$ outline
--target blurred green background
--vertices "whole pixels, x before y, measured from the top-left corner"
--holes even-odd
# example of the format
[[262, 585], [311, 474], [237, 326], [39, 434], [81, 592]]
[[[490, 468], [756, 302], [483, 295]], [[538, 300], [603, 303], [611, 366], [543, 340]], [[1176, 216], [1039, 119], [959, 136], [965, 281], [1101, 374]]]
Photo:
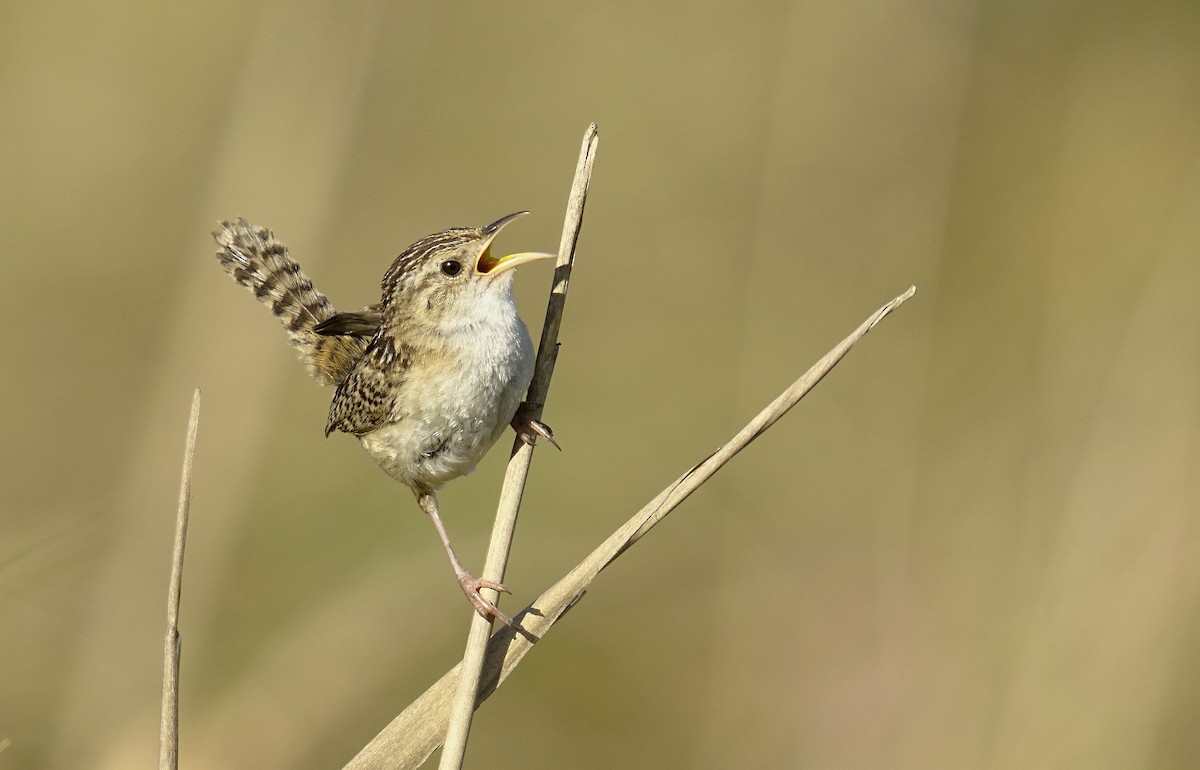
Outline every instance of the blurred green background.
[[[271, 316], [217, 267], [209, 234], [219, 219], [241, 216], [273, 228], [334, 304], [351, 309], [376, 299], [379, 276], [404, 245], [429, 232], [533, 210], [501, 238], [511, 249], [555, 249], [583, 128], [597, 121], [601, 142], [547, 417], [566, 451], [538, 451], [507, 578], [516, 608], [547, 587], [654, 493], [721, 442], [875, 308], [916, 282], [918, 296], [868, 337], [810, 397], [612, 568], [479, 714], [467, 761], [475, 767], [516, 768], [528, 743], [567, 768], [1191, 768], [1200, 766], [1200, 339], [1200, 3], [922, 0], [658, 4], [68, 1], [8, 2], [0, 10], [0, 216], [7, 352], [0, 387], [8, 439], [0, 445], [0, 768], [146, 768], [155, 757], [162, 623], [179, 467], [191, 388], [204, 392], [184, 594], [182, 750], [184, 768], [336, 768], [459, 657], [470, 617], [433, 532], [405, 489], [382, 474], [351, 438], [321, 435], [330, 393], [307, 380]], [[476, 472], [443, 492], [443, 511], [466, 563], [479, 568], [506, 454], [507, 438]], [[522, 312], [537, 335], [551, 270], [533, 265], [517, 279]]]

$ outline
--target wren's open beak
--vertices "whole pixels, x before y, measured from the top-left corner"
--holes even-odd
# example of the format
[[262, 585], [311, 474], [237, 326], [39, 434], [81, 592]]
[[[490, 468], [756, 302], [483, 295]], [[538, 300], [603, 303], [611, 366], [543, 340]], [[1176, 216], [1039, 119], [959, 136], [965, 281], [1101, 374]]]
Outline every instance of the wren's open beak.
[[510, 254], [497, 259], [491, 255], [491, 243], [496, 236], [508, 223], [530, 212], [522, 211], [506, 216], [483, 228], [485, 239], [484, 246], [476, 263], [476, 271], [481, 274], [497, 275], [525, 263], [541, 259], [556, 258], [555, 254], [539, 252], [526, 252]]

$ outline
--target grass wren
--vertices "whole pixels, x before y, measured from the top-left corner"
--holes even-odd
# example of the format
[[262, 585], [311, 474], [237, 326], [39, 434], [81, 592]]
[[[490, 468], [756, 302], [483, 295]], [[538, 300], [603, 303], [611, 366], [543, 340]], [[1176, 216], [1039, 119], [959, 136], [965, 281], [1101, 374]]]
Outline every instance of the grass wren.
[[482, 588], [508, 591], [502, 584], [473, 577], [457, 558], [439, 513], [436, 491], [448, 482], [471, 471], [510, 424], [528, 444], [539, 434], [554, 443], [552, 433], [522, 401], [533, 374], [534, 352], [527, 328], [518, 315], [512, 290], [514, 267], [555, 255], [530, 251], [494, 258], [490, 245], [502, 228], [526, 212], [517, 212], [482, 228], [450, 228], [421, 239], [402, 252], [383, 276], [381, 301], [357, 311], [339, 312], [314, 286], [270, 230], [237, 219], [213, 233], [221, 266], [239, 283], [251, 290], [282, 323], [303, 364], [320, 384], [336, 386], [324, 433], [352, 433], [385, 472], [410, 488], [435, 526], [464, 594], [479, 615], [512, 622], [478, 591]]

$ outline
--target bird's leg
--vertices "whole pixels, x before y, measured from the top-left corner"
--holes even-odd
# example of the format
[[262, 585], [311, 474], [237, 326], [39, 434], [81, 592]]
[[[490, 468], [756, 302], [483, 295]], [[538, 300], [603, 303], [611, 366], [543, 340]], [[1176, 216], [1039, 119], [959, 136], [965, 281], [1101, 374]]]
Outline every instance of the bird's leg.
[[521, 440], [528, 445], [534, 445], [537, 436], [541, 436], [551, 443], [555, 448], [561, 450], [561, 448], [555, 439], [551, 428], [539, 419], [540, 408], [523, 401], [518, 408], [512, 420], [511, 425]]
[[475, 611], [488, 620], [497, 619], [511, 626], [513, 622], [490, 601], [481, 596], [480, 589], [487, 588], [506, 593], [511, 593], [505, 586], [497, 582], [473, 577], [464, 567], [457, 557], [441, 519], [434, 492], [417, 493], [417, 500], [420, 507], [431, 519], [437, 531], [457, 578], [460, 587]]

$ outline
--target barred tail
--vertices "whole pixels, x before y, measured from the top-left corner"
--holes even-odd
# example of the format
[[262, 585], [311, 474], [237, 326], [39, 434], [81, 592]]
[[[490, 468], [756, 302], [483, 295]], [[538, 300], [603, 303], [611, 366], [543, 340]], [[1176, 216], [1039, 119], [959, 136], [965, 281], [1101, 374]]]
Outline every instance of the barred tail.
[[321, 384], [338, 384], [361, 355], [365, 341], [350, 337], [330, 337], [316, 334], [315, 327], [337, 314], [334, 306], [312, 283], [269, 229], [253, 225], [240, 218], [233, 222], [224, 221], [213, 236], [219, 248], [216, 255], [222, 266], [238, 283], [250, 289], [259, 300], [268, 306], [283, 325], [298, 356], [309, 372]]

